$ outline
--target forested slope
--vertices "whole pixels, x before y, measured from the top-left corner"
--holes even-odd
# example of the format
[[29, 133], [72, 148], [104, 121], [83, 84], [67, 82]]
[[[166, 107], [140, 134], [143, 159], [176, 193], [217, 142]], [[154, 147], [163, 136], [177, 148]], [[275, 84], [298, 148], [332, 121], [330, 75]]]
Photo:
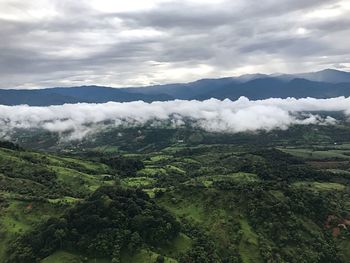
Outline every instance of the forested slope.
[[349, 262], [350, 234], [348, 229], [350, 221], [349, 184], [350, 165], [347, 144], [323, 146], [319, 150], [287, 146], [260, 147], [218, 144], [193, 146], [177, 145], [145, 153], [131, 154], [114, 151], [66, 156], [29, 151], [8, 143], [2, 143], [0, 149], [1, 177], [1, 222], [0, 258], [2, 262], [150, 262]]

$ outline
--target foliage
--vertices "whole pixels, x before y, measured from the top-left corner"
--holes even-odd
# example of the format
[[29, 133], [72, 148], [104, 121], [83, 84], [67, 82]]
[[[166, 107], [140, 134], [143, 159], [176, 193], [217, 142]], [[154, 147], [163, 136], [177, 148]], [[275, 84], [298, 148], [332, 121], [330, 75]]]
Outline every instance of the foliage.
[[[181, 262], [258, 262], [349, 262], [350, 233], [343, 224], [349, 229], [350, 211], [349, 193], [350, 173], [350, 126], [345, 123], [337, 126], [294, 126], [287, 130], [256, 133], [218, 134], [187, 128], [174, 129], [170, 128], [139, 127], [107, 130], [96, 136], [96, 140], [84, 140], [70, 145], [60, 144], [56, 149], [65, 151], [64, 155], [55, 155], [8, 147], [0, 149], [0, 163], [5, 167], [0, 174], [0, 221], [2, 231], [0, 235], [5, 241], [0, 241], [0, 262], [2, 262], [4, 246], [9, 249], [8, 262], [27, 262], [36, 261], [50, 255], [60, 255], [60, 251], [67, 251], [78, 258], [90, 261], [105, 255], [109, 261], [127, 263], [132, 259], [136, 262], [150, 261]], [[37, 207], [36, 216], [40, 213], [53, 216], [49, 221], [32, 220], [30, 224], [24, 224], [25, 220], [33, 216], [34, 211], [24, 207], [30, 203]], [[46, 213], [40, 210], [44, 203], [65, 213], [59, 217], [50, 210]], [[13, 205], [17, 200], [24, 203], [20, 206]], [[45, 137], [45, 150], [50, 139]], [[119, 185], [125, 188], [111, 186], [99, 188], [106, 185]]]
[[74, 248], [82, 253], [97, 256], [108, 256], [112, 258], [120, 259], [121, 251], [125, 249], [134, 252], [143, 244], [152, 246], [156, 246], [170, 241], [178, 235], [180, 226], [170, 214], [163, 209], [159, 208], [145, 193], [139, 190], [124, 189], [119, 187], [103, 187], [95, 192], [83, 202], [78, 204], [67, 212], [63, 217], [56, 219], [52, 218], [33, 231], [25, 234], [12, 243], [8, 250], [8, 262], [34, 262], [38, 259], [42, 259], [48, 256], [56, 250], [64, 248]]
[[122, 156], [117, 156], [115, 157], [105, 158], [101, 158], [100, 160], [101, 162], [106, 164], [112, 168], [112, 169], [116, 170], [118, 174], [124, 177], [129, 176], [136, 176], [136, 172], [141, 169], [145, 167], [142, 161], [136, 159], [124, 157]]

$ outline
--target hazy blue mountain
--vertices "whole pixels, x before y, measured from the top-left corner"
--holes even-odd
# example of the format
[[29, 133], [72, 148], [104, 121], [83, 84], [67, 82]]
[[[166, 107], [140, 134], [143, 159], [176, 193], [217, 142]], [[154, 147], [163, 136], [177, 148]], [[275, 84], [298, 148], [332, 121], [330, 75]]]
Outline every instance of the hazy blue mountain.
[[0, 104], [5, 105], [13, 105], [26, 104], [36, 106], [58, 105], [66, 103], [76, 103], [80, 101], [76, 98], [63, 95], [52, 92], [46, 92], [46, 90], [0, 90]]
[[170, 95], [160, 92], [156, 94], [149, 95], [145, 93], [140, 93], [136, 92], [132, 93], [125, 89], [120, 89], [108, 87], [98, 86], [80, 86], [82, 87], [62, 88], [45, 89], [45, 92], [52, 92], [63, 96], [67, 96], [73, 98], [82, 102], [92, 102], [101, 103], [110, 101], [123, 102], [141, 100], [149, 102], [157, 100], [161, 101], [173, 99]]
[[0, 90], [0, 104], [7, 105], [12, 105], [27, 104], [33, 106], [37, 106], [60, 105], [66, 103], [76, 103], [80, 102], [97, 103], [101, 103], [110, 101], [123, 102], [141, 100], [149, 102], [157, 100], [158, 101], [170, 100], [173, 99], [171, 96], [164, 94], [146, 95], [148, 94], [132, 93], [128, 92], [123, 89], [117, 89], [108, 87], [88, 86], [83, 86], [81, 87], [59, 88], [53, 88], [34, 90]]
[[325, 69], [325, 70], [314, 72], [307, 73], [293, 74], [279, 74], [269, 75], [284, 80], [291, 80], [295, 78], [301, 78], [306, 79], [312, 81], [322, 82], [333, 83], [339, 83], [350, 82], [350, 72], [346, 72], [332, 69]]
[[205, 93], [214, 92], [226, 85], [233, 84], [238, 84], [239, 82], [235, 78], [227, 77], [229, 78], [209, 79], [203, 79], [199, 80], [189, 83], [169, 84], [165, 85], [159, 85], [148, 87], [136, 88], [132, 88], [126, 89], [130, 92], [142, 93], [144, 94], [153, 95], [161, 93], [164, 93], [175, 98], [180, 99], [191, 99]]
[[296, 76], [300, 78], [304, 78], [313, 81], [325, 82], [334, 83], [350, 82], [350, 72], [346, 72], [332, 69], [326, 69], [321, 71], [309, 73], [297, 74]]
[[[330, 69], [310, 73], [296, 74], [273, 74], [269, 75], [263, 74], [246, 74], [238, 77], [214, 79], [203, 79], [191, 83], [162, 85], [143, 88], [137, 88], [129, 89], [133, 92], [148, 94], [157, 94], [162, 92], [179, 99], [201, 99], [214, 97], [215, 98], [236, 98], [240, 96], [246, 96], [253, 99], [258, 98], [280, 97], [281, 96], [286, 97], [290, 96], [297, 97], [309, 96], [322, 97], [329, 97], [329, 94], [336, 94], [336, 96], [344, 95], [348, 94], [346, 89], [340, 91], [338, 86], [333, 87], [332, 84], [343, 83], [350, 83], [350, 72], [346, 72]], [[295, 79], [303, 79], [312, 82], [293, 81]], [[309, 90], [312, 86], [314, 90]], [[349, 85], [345, 84], [346, 88]]]
[[299, 78], [286, 81], [276, 78], [265, 78], [261, 79], [257, 79], [236, 85], [228, 85], [213, 93], [209, 93], [203, 94], [196, 98], [202, 100], [214, 97], [220, 99], [228, 98], [233, 100], [243, 96], [247, 97], [250, 99], [265, 99], [273, 97], [282, 98], [292, 97], [299, 98], [309, 97], [320, 98], [327, 98], [341, 96], [350, 96], [350, 83], [339, 83], [335, 84], [322, 82], [317, 82]]
[[237, 81], [242, 83], [257, 79], [266, 78], [270, 77], [270, 75], [262, 74], [259, 73], [255, 74], [245, 74], [235, 78], [236, 81], [237, 79]]
[[245, 96], [251, 99], [263, 99], [273, 97], [279, 97], [281, 98], [292, 97], [300, 98], [305, 97], [326, 98], [340, 96], [350, 96], [350, 73], [336, 70], [327, 69], [319, 72], [307, 73], [293, 75], [283, 74], [263, 75], [265, 74], [253, 74], [243, 75], [239, 77], [233, 77], [214, 79], [204, 79], [188, 83], [182, 83], [120, 89], [116, 88], [96, 86], [87, 86], [64, 88], [52, 88], [36, 90], [0, 90], [0, 104], [9, 105], [25, 104], [38, 106], [55, 105], [80, 102], [101, 103], [110, 101], [125, 102], [139, 100], [150, 102], [153, 101], [163, 101], [175, 99], [197, 99], [202, 100], [211, 98], [226, 99], [224, 98], [236, 99], [241, 96]]

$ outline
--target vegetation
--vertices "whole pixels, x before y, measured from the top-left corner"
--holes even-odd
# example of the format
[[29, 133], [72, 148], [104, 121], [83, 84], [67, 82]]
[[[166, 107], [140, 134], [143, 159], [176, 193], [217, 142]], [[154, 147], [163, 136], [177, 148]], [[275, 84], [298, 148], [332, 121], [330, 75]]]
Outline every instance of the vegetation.
[[33, 262], [39, 259], [43, 259], [59, 249], [73, 249], [87, 255], [95, 257], [108, 257], [112, 259], [112, 262], [120, 262], [121, 256], [121, 252], [126, 250], [132, 254], [143, 245], [155, 246], [170, 242], [178, 235], [180, 227], [179, 223], [166, 211], [158, 207], [143, 191], [139, 190], [123, 189], [119, 187], [102, 187], [96, 191], [83, 202], [78, 204], [73, 208], [68, 210], [65, 215], [59, 218], [49, 220], [32, 231], [25, 234], [11, 244], [8, 250], [9, 256], [7, 262]]
[[[166, 262], [170, 263], [215, 262], [231, 263], [264, 262], [350, 262], [350, 238], [350, 159], [350, 126], [340, 125], [332, 128], [324, 126], [293, 127], [286, 131], [273, 131], [269, 133], [227, 135], [188, 129], [131, 128], [111, 130], [97, 136], [96, 140], [55, 146], [56, 153], [35, 152], [27, 149], [29, 140], [19, 146], [5, 142], [0, 145], [0, 262], [42, 262], [46, 263], [63, 262]], [[44, 150], [49, 145], [50, 139], [46, 137]], [[114, 136], [120, 132], [124, 136]]]

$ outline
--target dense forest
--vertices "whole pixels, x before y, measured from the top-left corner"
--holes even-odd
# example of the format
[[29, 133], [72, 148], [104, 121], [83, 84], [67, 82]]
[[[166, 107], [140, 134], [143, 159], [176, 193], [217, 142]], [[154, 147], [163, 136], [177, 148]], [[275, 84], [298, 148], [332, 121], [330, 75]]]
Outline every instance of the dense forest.
[[46, 222], [33, 231], [26, 234], [12, 243], [8, 250], [10, 256], [7, 262], [34, 262], [42, 259], [48, 256], [58, 249], [74, 249], [88, 255], [97, 256], [109, 256], [113, 262], [120, 262], [120, 254], [122, 250], [128, 250], [128, 252], [133, 253], [141, 246], [155, 246], [160, 244], [169, 242], [178, 235], [180, 226], [173, 216], [163, 209], [158, 206], [141, 190], [123, 189], [119, 187], [115, 187], [109, 186], [100, 188], [84, 201], [78, 204], [73, 208], [68, 210], [63, 217], [55, 219], [51, 219]]

